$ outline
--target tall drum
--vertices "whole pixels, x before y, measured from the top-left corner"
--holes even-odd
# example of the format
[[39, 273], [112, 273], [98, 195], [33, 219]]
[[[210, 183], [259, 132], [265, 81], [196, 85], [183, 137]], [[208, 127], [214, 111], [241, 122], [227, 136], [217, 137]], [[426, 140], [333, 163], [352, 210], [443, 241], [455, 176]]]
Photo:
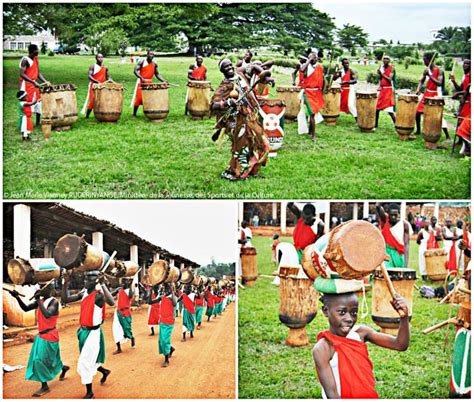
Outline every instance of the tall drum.
[[424, 253], [427, 277], [430, 281], [436, 282], [440, 281], [444, 281], [448, 273], [447, 268], [446, 270], [447, 252], [443, 249], [427, 249]]
[[7, 269], [8, 275], [14, 285], [30, 285], [45, 282], [47, 282], [52, 279], [58, 279], [60, 276], [60, 268], [50, 259], [33, 259], [29, 261], [18, 257], [14, 259], [12, 259], [8, 262]]
[[279, 287], [280, 291], [280, 301], [279, 318], [281, 322], [289, 328], [286, 344], [290, 346], [304, 346], [309, 344], [309, 342], [305, 327], [316, 317], [318, 306], [318, 298], [319, 294], [313, 287], [313, 281], [307, 278], [298, 278], [297, 273], [300, 267], [280, 267], [280, 283]]
[[325, 105], [322, 111], [322, 115], [324, 119], [325, 124], [332, 126], [336, 125], [337, 118], [339, 117], [340, 113], [341, 86], [333, 85], [324, 95], [324, 101]]
[[412, 133], [415, 127], [416, 117], [416, 110], [418, 103], [418, 95], [414, 94], [398, 94], [398, 100], [396, 114], [396, 123], [395, 128], [399, 136], [400, 140], [406, 141]]
[[[372, 318], [375, 324], [381, 328], [381, 332], [396, 335], [400, 324], [400, 316], [392, 306], [390, 302], [392, 298], [381, 270], [374, 271], [374, 281], [372, 291]], [[397, 294], [401, 295], [407, 302], [409, 314], [409, 319], [411, 320], [413, 305], [413, 291], [416, 278], [416, 271], [408, 268], [387, 268], [388, 273]]]
[[299, 93], [301, 92], [302, 88], [295, 86], [280, 86], [276, 88], [276, 90], [279, 99], [284, 102], [286, 106], [285, 117], [286, 120], [296, 120], [300, 109], [300, 104]]
[[284, 119], [286, 107], [284, 102], [279, 99], [262, 99], [260, 102], [261, 107], [260, 114], [263, 120], [262, 125], [270, 144], [270, 149], [269, 156], [273, 157], [277, 155], [277, 151], [282, 147], [284, 136]]
[[211, 85], [211, 81], [193, 81], [189, 80], [187, 85], [188, 87], [187, 104], [189, 113], [193, 120], [201, 120], [205, 117], [209, 116], [210, 111], [209, 104]]
[[370, 132], [375, 129], [376, 115], [377, 95], [377, 91], [367, 91], [356, 91], [356, 107], [358, 116], [357, 119], [357, 123], [359, 127], [362, 132]]
[[51, 127], [58, 130], [69, 130], [73, 124], [78, 120], [76, 93], [76, 86], [72, 84], [60, 84], [42, 87], [40, 90], [42, 95], [42, 120], [51, 121]]
[[117, 122], [120, 118], [123, 107], [123, 84], [112, 82], [103, 82], [105, 83], [94, 84], [92, 86], [94, 93], [94, 104], [93, 109], [95, 118], [100, 122]]
[[143, 109], [145, 116], [155, 123], [162, 122], [169, 115], [169, 101], [168, 92], [169, 84], [165, 83], [151, 83], [149, 84], [142, 84]]
[[241, 249], [242, 280], [243, 284], [250, 287], [254, 286], [258, 276], [257, 267], [257, 250], [252, 247], [245, 247]]
[[422, 134], [425, 141], [425, 147], [428, 149], [437, 149], [437, 143], [441, 136], [442, 122], [443, 118], [444, 100], [442, 97], [434, 97], [432, 98], [425, 98], [424, 101], [423, 126]]

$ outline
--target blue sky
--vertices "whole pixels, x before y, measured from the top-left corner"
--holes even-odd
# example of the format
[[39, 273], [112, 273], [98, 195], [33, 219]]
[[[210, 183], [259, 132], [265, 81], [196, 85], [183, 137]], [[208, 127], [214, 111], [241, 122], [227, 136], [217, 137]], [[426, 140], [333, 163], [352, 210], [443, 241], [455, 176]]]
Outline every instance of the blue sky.
[[456, 2], [422, 2], [412, 3], [399, 1], [395, 3], [381, 2], [345, 2], [313, 0], [313, 3], [318, 10], [328, 13], [333, 19], [338, 29], [345, 23], [360, 25], [369, 35], [369, 40], [377, 40], [381, 38], [403, 43], [430, 42], [430, 30], [450, 26], [470, 26], [471, 16], [471, 8], [469, 2], [460, 3]]

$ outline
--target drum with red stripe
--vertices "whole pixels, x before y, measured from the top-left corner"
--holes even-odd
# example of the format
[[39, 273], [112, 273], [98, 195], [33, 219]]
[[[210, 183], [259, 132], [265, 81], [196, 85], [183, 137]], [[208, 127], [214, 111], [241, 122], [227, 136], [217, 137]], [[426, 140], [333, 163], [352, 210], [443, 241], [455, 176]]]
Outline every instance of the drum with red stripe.
[[262, 120], [262, 125], [265, 131], [265, 133], [270, 143], [270, 151], [269, 156], [273, 157], [277, 155], [277, 152], [283, 144], [284, 132], [284, 122], [286, 106], [282, 100], [278, 99], [261, 99], [260, 104], [261, 105], [260, 112]]

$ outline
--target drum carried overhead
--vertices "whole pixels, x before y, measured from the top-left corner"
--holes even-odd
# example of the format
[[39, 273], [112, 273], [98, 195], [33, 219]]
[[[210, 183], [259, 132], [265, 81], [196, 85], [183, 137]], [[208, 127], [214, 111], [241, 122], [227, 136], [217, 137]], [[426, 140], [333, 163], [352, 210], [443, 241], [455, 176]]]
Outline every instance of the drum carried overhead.
[[[14, 285], [31, 285], [44, 282], [47, 282], [52, 279], [59, 279], [60, 275], [60, 269], [57, 265], [47, 261], [51, 259], [33, 259], [29, 261], [18, 257], [19, 258], [12, 259], [8, 262], [7, 269], [8, 275]], [[32, 265], [34, 260], [40, 261], [40, 264], [35, 264], [35, 269]]]
[[418, 103], [418, 95], [414, 94], [399, 94], [398, 98], [396, 114], [396, 123], [395, 128], [399, 136], [400, 140], [406, 141], [412, 133], [415, 127], [416, 119], [416, 110]]
[[437, 143], [441, 136], [442, 125], [444, 104], [445, 104], [443, 97], [434, 97], [432, 98], [425, 98], [424, 101], [423, 125], [422, 134], [425, 141], [425, 147], [428, 149], [437, 149]]
[[448, 273], [447, 268], [446, 270], [447, 252], [443, 249], [427, 249], [424, 253], [427, 277], [430, 281], [436, 282], [440, 281], [444, 281]]
[[[381, 270], [374, 271], [374, 281], [372, 289], [372, 318], [375, 324], [381, 328], [381, 332], [396, 335], [400, 324], [400, 317], [398, 313], [393, 307], [390, 302], [392, 298]], [[416, 278], [416, 271], [408, 268], [387, 268], [389, 276], [397, 293], [403, 297], [407, 303], [409, 318], [411, 320], [413, 305], [413, 291]]]
[[181, 271], [181, 275], [180, 282], [183, 284], [190, 284], [192, 283], [194, 279], [194, 275], [191, 269], [185, 269]]
[[276, 89], [277, 94], [279, 99], [284, 102], [286, 106], [285, 115], [285, 119], [290, 121], [292, 120], [296, 120], [300, 109], [300, 103], [299, 94], [303, 88], [295, 86], [278, 86]]
[[282, 147], [284, 136], [284, 120], [286, 107], [285, 102], [279, 99], [262, 99], [259, 101], [261, 108], [259, 111], [262, 119], [262, 125], [270, 144], [270, 149], [269, 156], [274, 158], [277, 154], [277, 151]]
[[155, 123], [162, 122], [169, 115], [169, 101], [168, 92], [169, 84], [165, 83], [150, 83], [148, 84], [142, 84], [141, 89], [142, 89], [143, 109], [145, 116]]
[[132, 277], [138, 272], [139, 268], [138, 264], [133, 261], [115, 261], [115, 265], [114, 270], [110, 273], [113, 275], [117, 277], [117, 278], [126, 277]]
[[54, 85], [44, 86], [40, 88], [42, 105], [42, 119], [46, 119], [46, 121], [51, 121], [51, 127], [57, 130], [69, 130], [73, 124], [77, 121], [78, 117], [77, 107], [76, 92], [77, 87], [72, 84], [60, 84], [58, 85]]
[[112, 82], [103, 82], [105, 83], [93, 84], [92, 88], [94, 92], [94, 104], [93, 109], [95, 118], [100, 122], [117, 122], [120, 118], [123, 106], [123, 84]]
[[377, 95], [377, 91], [356, 91], [356, 107], [358, 116], [357, 119], [357, 124], [362, 132], [370, 132], [375, 129], [376, 115]]
[[258, 276], [257, 267], [257, 250], [252, 247], [245, 247], [241, 249], [241, 254], [242, 276], [242, 283], [247, 286], [254, 286]]
[[333, 84], [331, 88], [324, 94], [324, 107], [321, 112], [324, 119], [325, 124], [332, 126], [336, 125], [336, 121], [340, 114], [340, 109], [341, 89], [340, 85]]
[[199, 81], [189, 80], [187, 85], [188, 87], [187, 103], [188, 110], [193, 120], [201, 120], [205, 117], [208, 117], [210, 113], [209, 103], [211, 86], [211, 81]]

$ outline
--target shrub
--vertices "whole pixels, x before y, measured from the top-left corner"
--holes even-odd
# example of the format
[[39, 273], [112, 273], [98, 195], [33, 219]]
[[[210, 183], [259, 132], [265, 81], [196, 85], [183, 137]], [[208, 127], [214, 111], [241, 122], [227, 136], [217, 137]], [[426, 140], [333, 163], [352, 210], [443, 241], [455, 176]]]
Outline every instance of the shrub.
[[48, 55], [48, 56], [52, 56], [50, 57], [55, 56], [55, 53], [53, 51], [49, 50]]

